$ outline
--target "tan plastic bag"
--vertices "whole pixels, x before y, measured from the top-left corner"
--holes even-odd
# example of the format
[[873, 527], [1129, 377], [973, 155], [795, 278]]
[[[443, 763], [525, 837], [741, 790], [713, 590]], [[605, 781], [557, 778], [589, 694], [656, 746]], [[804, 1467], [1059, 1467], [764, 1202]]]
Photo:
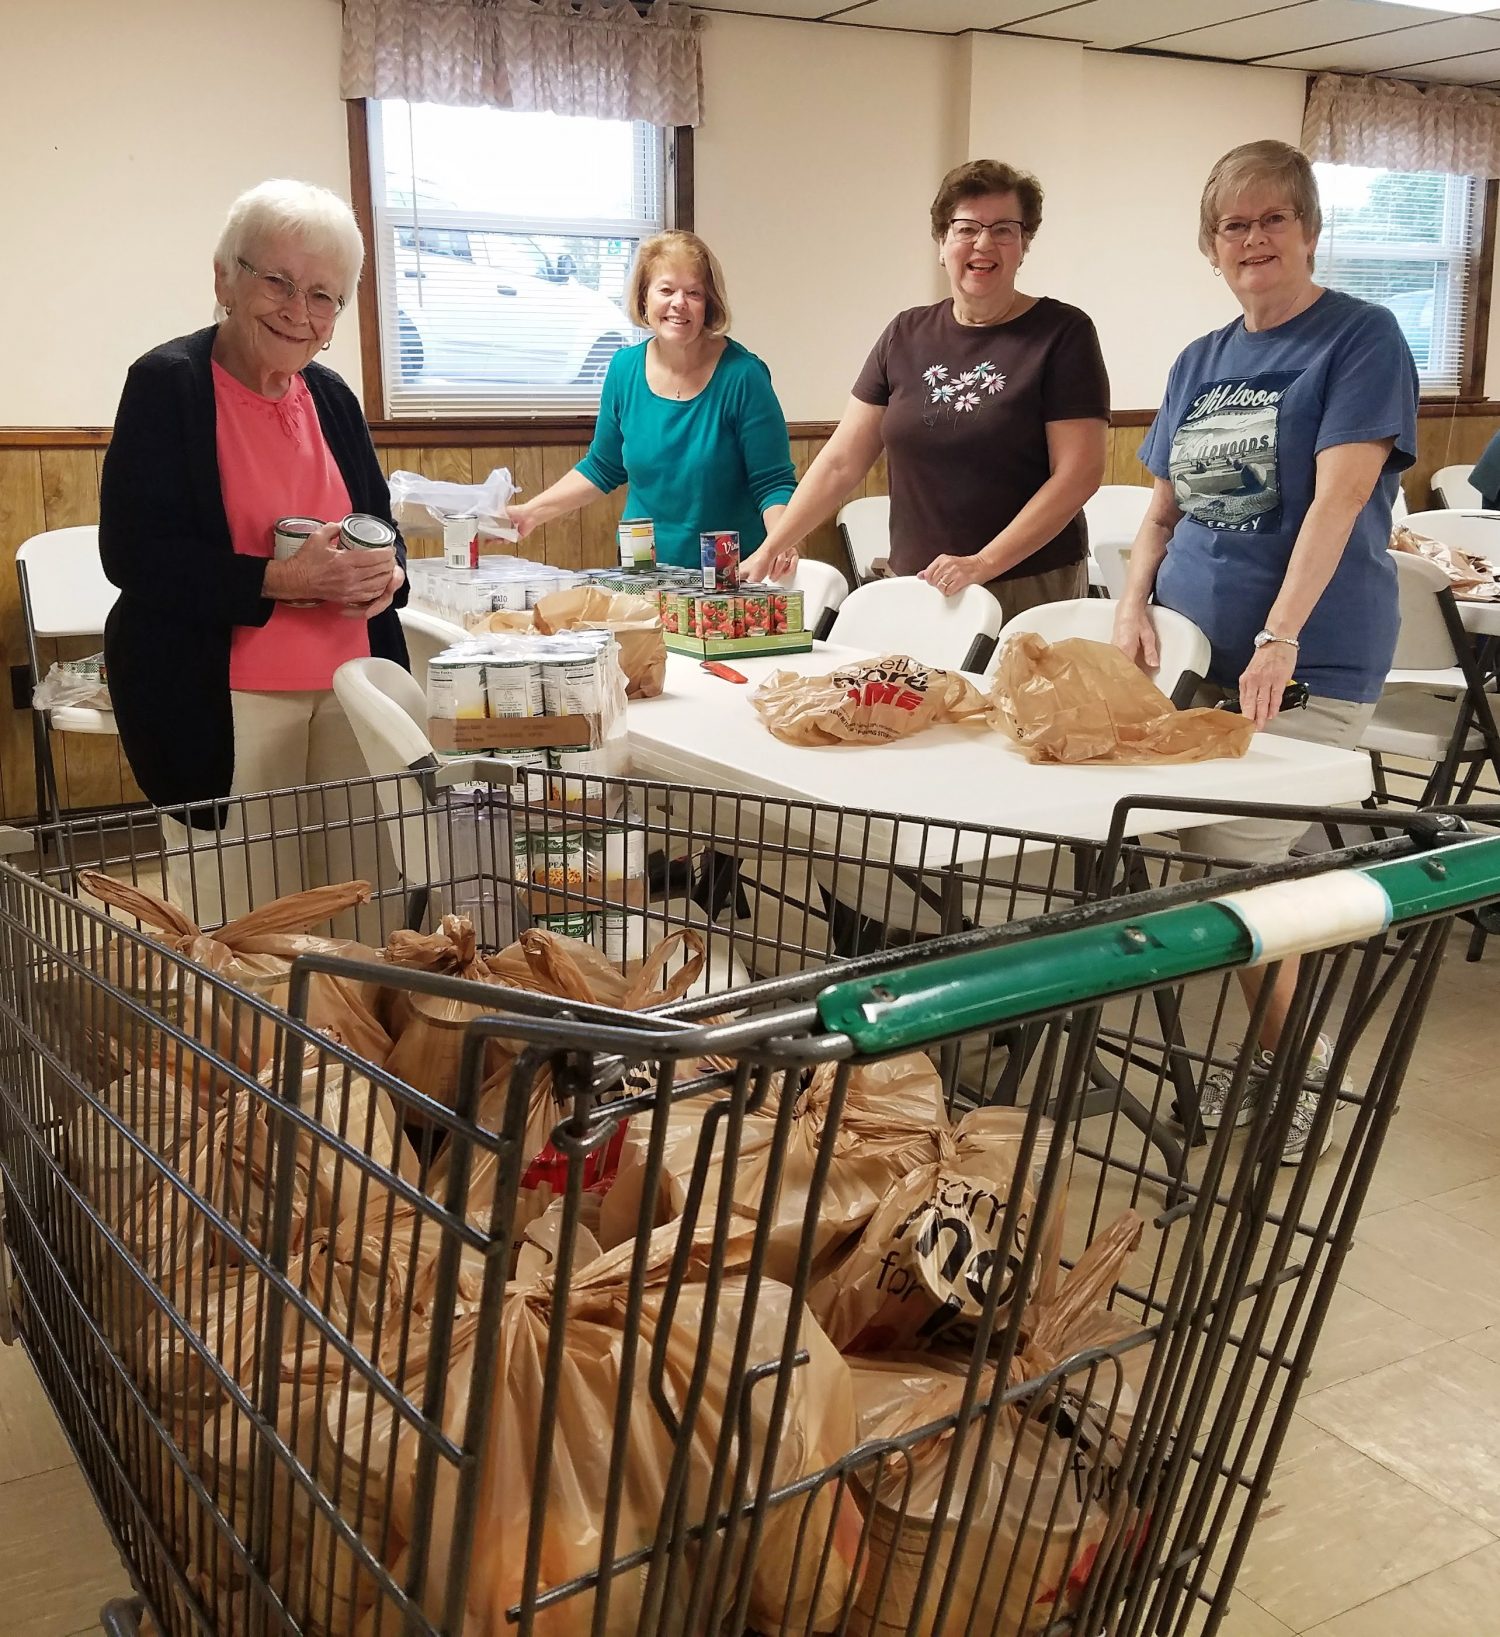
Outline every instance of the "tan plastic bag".
[[610, 631], [616, 637], [629, 698], [652, 698], [661, 695], [665, 679], [666, 647], [657, 605], [645, 598], [626, 593], [610, 593], [591, 585], [562, 590], [540, 599], [532, 612], [536, 629], [546, 634], [578, 629]]
[[[935, 1158], [939, 1133], [950, 1129], [940, 1075], [925, 1054], [912, 1052], [851, 1070], [813, 1235], [812, 1277], [818, 1278], [842, 1252], [850, 1235], [864, 1227], [891, 1187], [918, 1165]], [[771, 1277], [790, 1284], [808, 1221], [808, 1196], [819, 1154], [828, 1136], [828, 1116], [838, 1068], [828, 1063], [814, 1070], [806, 1087], [794, 1090], [780, 1183], [773, 1199], [767, 1199], [767, 1170], [774, 1155], [778, 1104], [784, 1087], [770, 1097], [764, 1110], [745, 1116], [733, 1181], [736, 1214], [749, 1225], [769, 1211], [772, 1220], [766, 1267]], [[704, 1129], [702, 1119], [719, 1095], [687, 1099], [669, 1110], [656, 1196], [656, 1222], [666, 1222], [681, 1214]], [[608, 1247], [636, 1234], [654, 1120], [634, 1120], [622, 1148], [618, 1179], [603, 1203], [601, 1234]], [[719, 1122], [701, 1219], [708, 1220], [723, 1181], [724, 1124]]]
[[[657, 1533], [672, 1456], [672, 1436], [643, 1387], [665, 1310], [677, 1229], [670, 1225], [653, 1235], [646, 1249], [641, 1316], [632, 1334], [623, 1328], [636, 1246], [629, 1245], [575, 1270], [566, 1315], [554, 1310], [550, 1279], [514, 1290], [502, 1320], [495, 1409], [490, 1428], [469, 1592], [473, 1633], [505, 1631], [505, 1610], [520, 1598], [541, 1419], [540, 1407], [550, 1326], [565, 1323], [563, 1396], [553, 1421], [541, 1590], [599, 1568], [601, 1525], [623, 1357], [629, 1347], [637, 1365], [624, 1458], [626, 1479], [616, 1554], [648, 1546]], [[759, 1363], [781, 1357], [791, 1317], [789, 1291], [763, 1280], [747, 1322], [742, 1315], [749, 1296], [737, 1247], [730, 1245], [726, 1276], [713, 1307], [708, 1302], [709, 1246], [696, 1240], [675, 1300], [665, 1352], [664, 1390], [675, 1404], [685, 1403], [705, 1329], [714, 1336], [691, 1445], [684, 1518], [687, 1528], [706, 1518], [709, 1480], [721, 1440], [734, 1435], [729, 1376], [741, 1323], [748, 1322], [748, 1358]], [[762, 1631], [834, 1631], [839, 1624], [859, 1522], [852, 1506], [838, 1503], [838, 1485], [828, 1484], [769, 1509], [751, 1581], [749, 1625]], [[856, 1429], [848, 1368], [809, 1315], [802, 1315], [796, 1337], [808, 1360], [794, 1369], [772, 1479], [777, 1488], [822, 1469], [853, 1447]], [[746, 1500], [755, 1497], [765, 1455], [773, 1393], [763, 1387], [749, 1395], [748, 1445], [736, 1447], [736, 1462], [748, 1475]], [[613, 1579], [605, 1631], [612, 1637], [637, 1637], [646, 1575], [638, 1569]], [[595, 1594], [586, 1591], [537, 1614], [537, 1637], [568, 1637], [590, 1628]], [[721, 1550], [722, 1535], [714, 1530], [708, 1547], [689, 1546], [689, 1557]], [[463, 1411], [460, 1395], [450, 1393], [446, 1423]], [[736, 1569], [746, 1534], [741, 1526], [734, 1551]], [[836, 1542], [824, 1568], [823, 1547]]]
[[[379, 952], [355, 941], [312, 934], [311, 929], [371, 897], [369, 883], [354, 881], [283, 896], [210, 933], [202, 932], [177, 905], [137, 887], [92, 869], [78, 873], [79, 888], [118, 914], [136, 919], [174, 955], [185, 956], [275, 1008], [286, 1008], [292, 961], [298, 954], [318, 952], [371, 962], [380, 961]], [[102, 971], [116, 984], [247, 1072], [258, 1073], [275, 1052], [276, 1030], [270, 1023], [244, 1009], [173, 960], [159, 960], [126, 939], [107, 938], [102, 949]], [[375, 983], [315, 973], [308, 986], [307, 1022], [315, 1029], [333, 1029], [350, 1049], [376, 1063], [384, 1062], [392, 1041], [374, 1015]], [[116, 1061], [129, 1062], [145, 1049], [152, 1060], [166, 1060], [170, 1072], [182, 1073], [177, 1047], [147, 1034], [129, 1014], [105, 1006], [102, 1017]], [[194, 1068], [194, 1081], [203, 1089], [219, 1079], [201, 1059]]]
[[1022, 633], [1008, 640], [1001, 652], [990, 697], [995, 724], [1020, 745], [1031, 762], [1145, 764], [1182, 763], [1243, 756], [1251, 743], [1255, 724], [1239, 714], [1211, 709], [1178, 710], [1146, 675], [1111, 644], [1072, 637], [1051, 645], [1037, 633]]
[[[950, 1132], [936, 1132], [933, 1157], [911, 1168], [884, 1196], [848, 1256], [809, 1292], [809, 1305], [841, 1352], [877, 1353], [899, 1350], [968, 1350], [990, 1282], [999, 1266], [1004, 1281], [996, 1323], [1003, 1326], [1012, 1303], [1045, 1291], [1059, 1260], [1070, 1155], [1064, 1155], [1050, 1208], [1038, 1222], [1037, 1185], [1055, 1135], [1050, 1122], [1042, 1120], [1028, 1166], [1023, 1170], [1025, 1113], [1014, 1109], [972, 1110]], [[1027, 1290], [1016, 1288], [1023, 1254], [1034, 1235], [1042, 1237]], [[1005, 1236], [1006, 1207], [1018, 1191], [1020, 1200], [1012, 1237]]]
[[[979, 1497], [959, 1557], [949, 1618], [1004, 1637], [1040, 1632], [1077, 1609], [1098, 1556], [1139, 1531], [1139, 1522], [1119, 1482], [1120, 1457], [1136, 1404], [1133, 1387], [1118, 1387], [1118, 1373], [1101, 1367], [1086, 1400], [1089, 1372], [1081, 1369], [1052, 1392], [1020, 1397], [1002, 1409], [989, 1449], [984, 1450], [980, 1420], [926, 1439], [906, 1454], [889, 1455], [871, 1491], [868, 1468], [856, 1475], [855, 1488], [870, 1515], [869, 1554], [849, 1630], [856, 1637], [891, 1637], [909, 1630], [930, 1637], [954, 1550], [957, 1521], [975, 1488]], [[1053, 1305], [1027, 1312], [1027, 1347], [1012, 1363], [1010, 1380], [1016, 1384], [1038, 1379], [1109, 1334], [1116, 1341], [1143, 1328], [1102, 1308], [1140, 1235], [1140, 1220], [1128, 1211], [1097, 1239], [1063, 1282]], [[930, 1356], [851, 1361], [861, 1440], [898, 1438], [956, 1414], [963, 1395], [968, 1367]], [[950, 1462], [958, 1462], [958, 1476], [940, 1529], [937, 1520], [940, 1493]], [[926, 1603], [918, 1610], [915, 1596], [924, 1558], [937, 1557]], [[1124, 1356], [1123, 1366], [1137, 1381], [1150, 1356], [1143, 1345]], [[998, 1387], [995, 1370], [984, 1368], [976, 1400], [981, 1407]]]
[[983, 722], [987, 708], [984, 696], [961, 673], [929, 667], [903, 654], [857, 661], [824, 676], [810, 677], [780, 670], [770, 675], [752, 697], [752, 703], [772, 733], [786, 742], [799, 745], [878, 744], [908, 736], [938, 722]]

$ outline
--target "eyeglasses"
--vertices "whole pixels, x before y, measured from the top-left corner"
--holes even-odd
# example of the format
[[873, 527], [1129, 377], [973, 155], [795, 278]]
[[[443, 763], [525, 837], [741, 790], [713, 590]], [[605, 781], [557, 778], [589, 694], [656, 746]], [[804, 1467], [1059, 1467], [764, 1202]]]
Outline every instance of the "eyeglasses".
[[1215, 231], [1218, 237], [1228, 240], [1244, 239], [1257, 227], [1268, 235], [1276, 235], [1289, 229], [1302, 216], [1299, 210], [1282, 209], [1269, 212], [1257, 217], [1230, 217], [1219, 220], [1215, 225]]
[[1020, 242], [1025, 232], [1024, 222], [1012, 219], [1003, 219], [990, 224], [985, 224], [970, 218], [956, 218], [949, 222], [949, 232], [958, 241], [965, 244], [975, 244], [986, 231], [996, 244], [1011, 245]]
[[304, 298], [309, 316], [312, 320], [327, 321], [335, 319], [345, 307], [345, 300], [321, 289], [304, 289], [283, 275], [258, 271], [242, 258], [236, 257], [238, 265], [256, 280], [267, 297], [273, 299], [280, 305], [291, 305], [299, 295]]

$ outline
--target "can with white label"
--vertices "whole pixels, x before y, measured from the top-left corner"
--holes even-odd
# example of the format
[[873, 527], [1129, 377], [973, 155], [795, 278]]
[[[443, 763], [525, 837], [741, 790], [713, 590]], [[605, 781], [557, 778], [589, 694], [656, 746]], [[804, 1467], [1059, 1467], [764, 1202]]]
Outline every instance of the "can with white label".
[[593, 943], [595, 936], [595, 917], [588, 913], [534, 915], [531, 919], [535, 928], [582, 942]]
[[[323, 526], [321, 520], [308, 516], [289, 516], [276, 520], [273, 526], [273, 559], [283, 561], [294, 558], [305, 544], [309, 536]], [[318, 606], [316, 600], [289, 600], [286, 605], [290, 607], [308, 608]]]
[[485, 665], [485, 673], [489, 716], [493, 718], [525, 718], [541, 716], [544, 711], [541, 672], [532, 659], [522, 656], [488, 656]]
[[630, 962], [638, 962], [644, 958], [646, 941], [646, 922], [644, 914], [618, 910], [608, 910], [596, 916], [597, 934], [597, 946], [614, 965], [623, 967]]
[[599, 714], [601, 706], [600, 670], [602, 650], [595, 644], [580, 641], [565, 648], [555, 649], [543, 656], [540, 665], [544, 697], [545, 714], [550, 717]]
[[607, 883], [643, 878], [646, 873], [645, 836], [643, 830], [632, 826], [612, 824], [589, 830], [586, 840], [589, 874]]
[[488, 582], [489, 601], [490, 611], [524, 611], [527, 607], [527, 581], [524, 577], [512, 575], [498, 578]]
[[481, 658], [439, 656], [428, 661], [427, 686], [428, 713], [430, 717], [451, 720], [485, 719], [487, 715], [486, 662]]
[[586, 857], [583, 834], [575, 829], [551, 829], [543, 831], [527, 831], [514, 835], [512, 842], [513, 875], [517, 881], [557, 891], [581, 892], [585, 883]]
[[618, 524], [617, 531], [620, 564], [622, 569], [651, 568], [655, 566], [656, 555], [654, 523], [651, 519], [624, 519]]
[[479, 568], [479, 536], [477, 514], [463, 513], [443, 516], [444, 562], [448, 567], [473, 570]]
[[369, 514], [350, 514], [340, 524], [340, 543], [347, 550], [377, 550], [394, 548], [396, 540], [396, 530], [382, 519]]

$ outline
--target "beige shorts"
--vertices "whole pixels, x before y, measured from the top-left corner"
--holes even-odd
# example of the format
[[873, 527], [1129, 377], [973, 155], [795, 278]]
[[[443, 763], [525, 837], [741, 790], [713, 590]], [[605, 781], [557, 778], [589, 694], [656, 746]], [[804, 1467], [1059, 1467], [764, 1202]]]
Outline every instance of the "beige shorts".
[[[1304, 821], [1249, 818], [1196, 826], [1182, 832], [1182, 845], [1188, 850], [1218, 860], [1252, 864], [1276, 863], [1284, 859], [1308, 827]], [[1375, 702], [1363, 704], [1324, 696], [1312, 696], [1304, 708], [1279, 713], [1262, 732], [1342, 749], [1355, 749], [1375, 709]], [[1194, 697], [1193, 705], [1212, 707], [1231, 695], [1232, 691], [1205, 682]]]

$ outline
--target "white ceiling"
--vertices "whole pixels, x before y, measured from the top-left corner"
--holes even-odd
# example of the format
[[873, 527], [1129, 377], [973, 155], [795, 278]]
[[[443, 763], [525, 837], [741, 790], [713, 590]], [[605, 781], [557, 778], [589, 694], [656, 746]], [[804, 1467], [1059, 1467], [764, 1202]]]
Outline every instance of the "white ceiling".
[[1500, 4], [1474, 16], [1456, 16], [1381, 0], [691, 0], [697, 9], [943, 34], [978, 30], [1074, 41], [1099, 49], [1163, 52], [1296, 69], [1379, 73], [1428, 80], [1500, 85]]

